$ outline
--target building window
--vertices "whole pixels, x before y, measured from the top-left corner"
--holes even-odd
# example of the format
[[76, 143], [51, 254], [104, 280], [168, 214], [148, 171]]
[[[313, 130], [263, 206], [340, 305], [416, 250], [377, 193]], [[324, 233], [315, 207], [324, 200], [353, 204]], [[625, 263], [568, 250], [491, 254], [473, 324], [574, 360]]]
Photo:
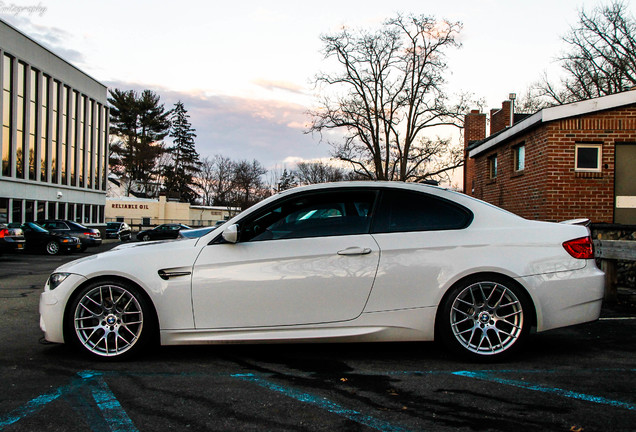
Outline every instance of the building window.
[[13, 106], [12, 102], [13, 90], [12, 82], [13, 70], [13, 64], [11, 56], [3, 55], [3, 75], [2, 96], [3, 100], [2, 125], [2, 176], [11, 176], [12, 155], [11, 148], [11, 131]]
[[582, 172], [601, 172], [601, 154], [602, 144], [576, 144], [575, 149], [575, 171]]
[[4, 224], [8, 223], [9, 219], [9, 199], [7, 198], [0, 198], [0, 224]]
[[519, 172], [524, 170], [525, 166], [525, 144], [521, 144], [513, 147], [513, 167], [515, 172]]
[[496, 179], [498, 174], [498, 168], [497, 155], [495, 155], [488, 158], [488, 171], [489, 179]]

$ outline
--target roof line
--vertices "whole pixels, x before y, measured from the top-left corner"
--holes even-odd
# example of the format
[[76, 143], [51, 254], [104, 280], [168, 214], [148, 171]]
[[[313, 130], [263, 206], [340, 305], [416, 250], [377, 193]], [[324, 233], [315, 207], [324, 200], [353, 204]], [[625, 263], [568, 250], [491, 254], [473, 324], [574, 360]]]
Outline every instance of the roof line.
[[525, 131], [538, 124], [566, 118], [614, 108], [632, 104], [636, 104], [636, 89], [610, 95], [543, 109], [497, 134], [482, 140], [469, 151], [469, 157], [474, 157]]

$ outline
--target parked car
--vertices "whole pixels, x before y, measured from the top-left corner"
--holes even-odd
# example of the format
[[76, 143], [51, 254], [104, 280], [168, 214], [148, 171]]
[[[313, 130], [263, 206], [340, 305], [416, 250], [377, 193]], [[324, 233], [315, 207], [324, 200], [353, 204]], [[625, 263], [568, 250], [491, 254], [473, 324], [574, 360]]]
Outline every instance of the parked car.
[[131, 229], [129, 225], [124, 222], [106, 222], [105, 237], [106, 239], [113, 238], [119, 239], [122, 241], [127, 241], [131, 240], [132, 236]]
[[143, 241], [155, 240], [170, 239], [176, 239], [178, 236], [180, 230], [185, 229], [192, 229], [188, 226], [183, 224], [174, 224], [163, 224], [149, 230], [140, 231], [136, 236], [138, 240]]
[[89, 228], [79, 223], [68, 220], [44, 220], [37, 223], [50, 232], [74, 236], [79, 238], [81, 243], [80, 251], [84, 251], [89, 247], [95, 247], [101, 245], [102, 241], [100, 230], [93, 228]]
[[184, 238], [198, 238], [203, 236], [207, 234], [216, 228], [216, 226], [212, 226], [210, 227], [205, 227], [193, 229], [183, 229], [179, 231], [177, 238], [183, 239]]
[[0, 253], [7, 252], [20, 251], [25, 248], [25, 240], [23, 231], [18, 227], [13, 227], [11, 228], [4, 224], [0, 224]]
[[139, 244], [62, 265], [49, 277], [40, 300], [41, 326], [47, 341], [70, 343], [97, 357], [111, 359], [129, 356], [158, 341], [166, 345], [292, 341], [299, 342], [442, 341], [453, 351], [474, 360], [500, 359], [519, 351], [533, 327], [538, 332], [593, 321], [599, 317], [604, 288], [604, 274], [595, 265], [591, 235], [586, 226], [527, 220], [467, 195], [423, 184], [379, 182], [347, 182], [293, 188], [264, 200], [199, 239]]
[[67, 234], [52, 232], [48, 231], [38, 224], [33, 222], [28, 222], [20, 226], [24, 234], [27, 251], [43, 251], [50, 255], [56, 255], [63, 251], [68, 252], [78, 251], [82, 248], [79, 238]]

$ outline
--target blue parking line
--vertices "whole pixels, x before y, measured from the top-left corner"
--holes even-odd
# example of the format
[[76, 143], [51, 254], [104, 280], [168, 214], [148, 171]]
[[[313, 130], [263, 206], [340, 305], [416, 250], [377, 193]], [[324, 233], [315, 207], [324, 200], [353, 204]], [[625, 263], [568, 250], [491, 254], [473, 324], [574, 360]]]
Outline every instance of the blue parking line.
[[91, 387], [92, 394], [97, 406], [101, 412], [104, 419], [112, 432], [138, 432], [132, 421], [128, 416], [123, 408], [104, 380], [103, 376], [99, 375], [93, 378], [93, 384]]
[[[94, 408], [89, 406], [81, 406], [79, 410], [92, 431], [103, 431], [102, 420], [111, 432], [138, 432], [132, 421], [108, 386], [101, 373], [93, 371], [81, 371], [68, 385], [62, 386], [51, 392], [38, 396], [20, 407], [3, 416], [0, 416], [0, 432], [6, 427], [32, 415], [36, 414], [48, 404], [63, 396], [69, 396], [81, 390], [82, 387], [88, 387], [96, 403], [99, 413], [96, 414]], [[92, 420], [100, 420], [99, 425]]]
[[19, 421], [24, 418], [35, 414], [41, 410], [46, 405], [62, 396], [63, 392], [63, 388], [61, 387], [52, 392], [41, 395], [31, 400], [24, 405], [14, 410], [7, 414], [0, 417], [0, 430], [2, 430], [6, 427]]
[[576, 392], [555, 387], [551, 387], [533, 384], [528, 382], [517, 380], [506, 379], [495, 376], [490, 372], [486, 371], [479, 372], [463, 371], [459, 371], [451, 373], [454, 375], [477, 379], [521, 388], [529, 390], [561, 396], [595, 403], [608, 405], [629, 410], [636, 410], [636, 405], [630, 403], [608, 399], [603, 397]]
[[347, 409], [338, 404], [327, 399], [304, 392], [298, 390], [293, 388], [280, 385], [264, 379], [254, 374], [248, 373], [243, 374], [232, 374], [231, 377], [254, 383], [269, 390], [275, 391], [284, 395], [302, 402], [310, 404], [327, 411], [341, 416], [361, 424], [383, 432], [407, 432], [408, 430], [403, 428], [361, 413], [354, 410]]
[[[92, 430], [96, 432], [106, 429], [119, 432], [137, 432], [137, 429], [105, 381], [105, 377], [114, 376], [172, 376], [191, 377], [208, 376], [229, 377], [253, 383], [269, 390], [285, 395], [298, 401], [312, 405], [374, 429], [385, 432], [407, 432], [407, 429], [344, 407], [327, 399], [293, 388], [277, 384], [268, 380], [269, 375], [248, 373], [229, 374], [223, 373], [214, 374], [198, 373], [124, 373], [112, 371], [101, 372], [87, 370], [78, 372], [77, 377], [68, 384], [34, 398], [22, 406], [6, 414], [0, 416], [0, 431], [9, 426], [36, 414], [48, 404], [62, 397], [81, 397], [83, 391], [89, 391], [97, 405], [83, 404], [73, 407], [84, 419]], [[501, 378], [502, 374], [550, 374], [564, 371], [531, 369], [527, 370], [438, 371], [390, 371], [366, 372], [370, 375], [398, 375], [409, 376], [450, 375], [496, 383], [563, 397], [625, 409], [632, 411], [636, 410], [635, 404], [543, 385], [513, 379]], [[579, 370], [571, 372], [636, 372], [636, 369], [605, 368]]]

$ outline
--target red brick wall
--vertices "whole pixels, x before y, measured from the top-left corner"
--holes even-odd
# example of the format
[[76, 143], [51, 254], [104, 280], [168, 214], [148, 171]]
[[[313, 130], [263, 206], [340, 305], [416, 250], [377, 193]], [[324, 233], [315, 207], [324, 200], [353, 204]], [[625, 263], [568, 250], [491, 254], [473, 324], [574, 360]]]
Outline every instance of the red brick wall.
[[[590, 218], [594, 222], [613, 222], [614, 190], [614, 144], [622, 142], [636, 142], [636, 105], [618, 109], [550, 122], [515, 138], [475, 158], [475, 191], [473, 195], [527, 218], [556, 221], [582, 217]], [[575, 144], [583, 142], [602, 142], [602, 173], [582, 173], [574, 171]], [[523, 173], [515, 174], [513, 168], [513, 147], [525, 141], [525, 168]], [[498, 158], [499, 175], [495, 180], [488, 179], [488, 158], [496, 153]]]

